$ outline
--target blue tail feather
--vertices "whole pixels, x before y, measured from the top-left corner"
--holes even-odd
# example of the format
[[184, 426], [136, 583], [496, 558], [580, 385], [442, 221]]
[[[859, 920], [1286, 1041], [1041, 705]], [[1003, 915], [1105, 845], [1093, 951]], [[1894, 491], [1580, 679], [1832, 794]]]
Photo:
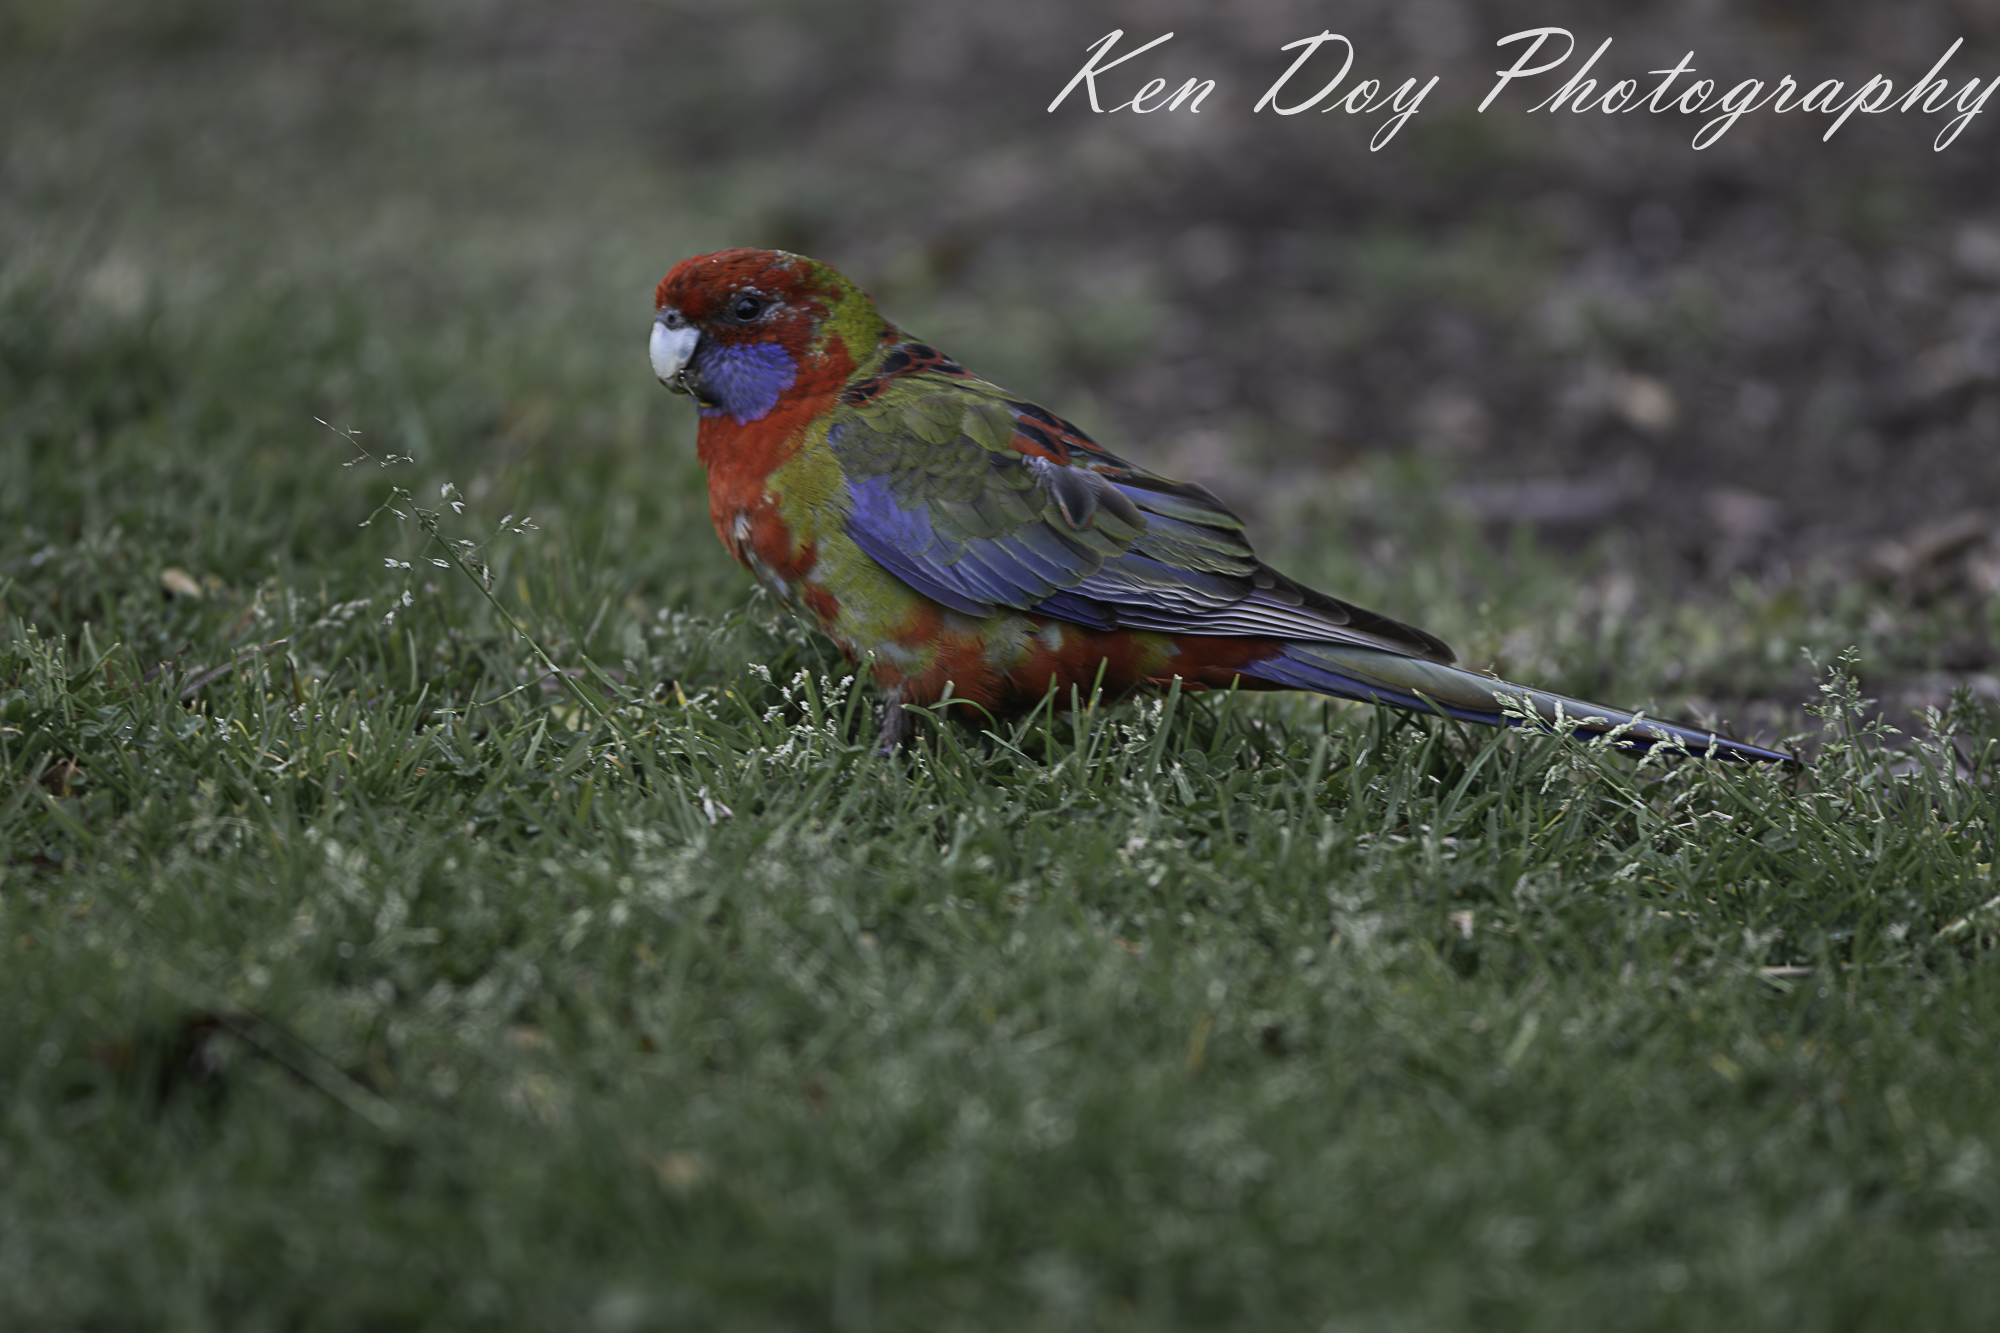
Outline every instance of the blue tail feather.
[[1768, 762], [1797, 763], [1792, 756], [1739, 741], [1482, 676], [1464, 670], [1378, 650], [1338, 644], [1288, 643], [1281, 655], [1242, 667], [1242, 676], [1274, 685], [1494, 726], [1521, 726], [1526, 719], [1504, 711], [1505, 703], [1524, 697], [1545, 726], [1583, 720], [1575, 729], [1577, 735], [1596, 736], [1626, 725], [1631, 728], [1615, 741], [1622, 748], [1642, 752], [1661, 742], [1679, 742], [1692, 754]]

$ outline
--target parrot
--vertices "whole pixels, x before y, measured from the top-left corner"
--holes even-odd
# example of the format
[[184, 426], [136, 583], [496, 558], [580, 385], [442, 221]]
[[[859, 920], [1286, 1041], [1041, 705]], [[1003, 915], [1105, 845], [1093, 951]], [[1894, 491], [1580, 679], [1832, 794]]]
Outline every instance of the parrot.
[[1029, 712], [1049, 698], [1118, 697], [1160, 690], [1298, 690], [1480, 724], [1557, 727], [1640, 751], [1663, 742], [1693, 754], [1790, 763], [1790, 755], [1505, 681], [1456, 666], [1455, 652], [1435, 635], [1303, 585], [1257, 558], [1240, 518], [1207, 489], [1151, 473], [1109, 451], [1069, 420], [993, 384], [887, 321], [863, 290], [829, 265], [789, 251], [740, 248], [691, 257], [675, 265], [656, 287], [648, 354], [655, 377], [698, 408], [697, 456], [706, 473], [711, 521], [724, 547], [764, 588], [869, 671], [883, 703], [877, 749], [894, 753], [910, 738], [912, 709], [982, 710], [992, 719]]

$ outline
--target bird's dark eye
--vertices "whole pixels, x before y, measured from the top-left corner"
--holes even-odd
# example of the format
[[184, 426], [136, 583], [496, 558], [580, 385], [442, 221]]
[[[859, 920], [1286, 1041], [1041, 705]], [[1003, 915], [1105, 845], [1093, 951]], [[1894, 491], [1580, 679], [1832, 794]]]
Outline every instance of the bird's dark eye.
[[754, 321], [766, 310], [768, 304], [762, 299], [752, 295], [745, 295], [738, 298], [730, 309], [730, 315], [737, 322], [746, 323]]

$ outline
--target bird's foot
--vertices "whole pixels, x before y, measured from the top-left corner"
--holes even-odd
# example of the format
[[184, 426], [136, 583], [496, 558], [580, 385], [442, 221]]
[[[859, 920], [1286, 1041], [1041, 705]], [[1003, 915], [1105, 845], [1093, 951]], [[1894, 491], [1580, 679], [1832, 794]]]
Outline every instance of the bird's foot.
[[887, 756], [897, 753], [909, 742], [913, 729], [913, 722], [900, 699], [893, 696], [884, 701], [881, 723], [874, 750], [877, 755]]

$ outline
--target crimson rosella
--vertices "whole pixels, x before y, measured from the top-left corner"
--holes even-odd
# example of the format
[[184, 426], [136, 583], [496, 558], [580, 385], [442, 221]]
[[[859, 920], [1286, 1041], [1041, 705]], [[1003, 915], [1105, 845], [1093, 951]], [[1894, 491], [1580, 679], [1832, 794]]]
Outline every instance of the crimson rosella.
[[1520, 699], [1549, 724], [1566, 717], [1587, 735], [1624, 727], [1627, 746], [1677, 740], [1690, 751], [1782, 762], [1786, 755], [1454, 668], [1454, 652], [1433, 635], [1303, 586], [1257, 559], [1236, 516], [1206, 489], [1156, 476], [1119, 459], [1062, 417], [1011, 395], [886, 322], [866, 293], [827, 265], [784, 251], [736, 249], [683, 260], [659, 283], [649, 352], [657, 378], [699, 405], [698, 455], [708, 474], [711, 517], [724, 546], [782, 602], [806, 615], [855, 661], [869, 661], [886, 703], [880, 743], [891, 749], [907, 736], [905, 705], [930, 705], [948, 697], [1002, 716], [1075, 691], [1116, 696], [1181, 681], [1184, 689], [1299, 689], [1500, 726], [1523, 721]]

